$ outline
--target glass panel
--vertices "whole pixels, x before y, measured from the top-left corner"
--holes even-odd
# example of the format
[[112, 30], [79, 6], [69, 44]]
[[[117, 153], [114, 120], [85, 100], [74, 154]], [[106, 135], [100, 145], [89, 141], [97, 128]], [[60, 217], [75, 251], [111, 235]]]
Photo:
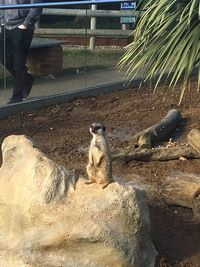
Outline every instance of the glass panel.
[[[14, 87], [13, 86], [13, 78], [9, 71], [5, 68], [3, 64], [0, 64], [0, 105], [2, 106], [6, 104], [10, 94], [10, 88]], [[0, 58], [1, 62], [5, 62], [6, 64], [6, 48], [4, 40], [5, 40], [6, 36], [5, 28], [3, 27], [1, 27], [0, 44], [1, 48], [0, 46], [1, 51], [0, 54]]]
[[[75, 16], [42, 15], [38, 28], [35, 32], [35, 43], [37, 47], [42, 42], [47, 43], [48, 48], [32, 49], [31, 48], [29, 62], [29, 68], [35, 69], [35, 73], [38, 78], [35, 87], [35, 93], [33, 89], [33, 94], [35, 97], [40, 96], [48, 96], [72, 91], [84, 88], [85, 86], [85, 56], [86, 52], [85, 41], [87, 32], [85, 26], [85, 16], [82, 18]], [[78, 25], [80, 27], [83, 35], [80, 40], [73, 37], [72, 33]], [[40, 61], [39, 66], [40, 64], [39, 70], [37, 70], [35, 61], [36, 57]], [[60, 9], [60, 11], [65, 11], [65, 9]], [[48, 10], [44, 9], [44, 13]], [[56, 15], [56, 10], [54, 10], [54, 11]], [[79, 42], [77, 47], [77, 41]], [[39, 89], [41, 86], [42, 90]]]
[[[88, 48], [87, 57], [87, 80], [86, 87], [90, 87], [113, 83], [123, 80], [124, 73], [121, 73], [116, 66], [124, 51], [124, 45], [126, 45], [127, 38], [123, 38], [121, 35], [121, 30], [120, 17], [116, 17], [106, 16], [105, 15], [113, 11], [113, 10], [119, 12], [120, 8], [120, 3], [114, 4], [104, 4], [95, 5], [91, 6], [91, 10], [96, 10], [100, 12], [105, 14], [104, 16], [96, 17], [95, 26], [96, 37], [89, 36]], [[92, 29], [94, 22], [93, 23], [94, 18], [91, 18], [89, 27]]]
[[[47, 97], [72, 91], [84, 89], [86, 85], [86, 59], [87, 27], [88, 21], [86, 9], [82, 9], [84, 16], [78, 17], [79, 16], [49, 15], [41, 16], [38, 27], [36, 27], [27, 58], [26, 65], [30, 74], [26, 74], [27, 78], [24, 79], [24, 89], [31, 74], [34, 78], [32, 89], [28, 97], [23, 99], [23, 102], [40, 98]], [[13, 70], [22, 77], [22, 66], [17, 63], [20, 57], [20, 53], [15, 53], [17, 38], [23, 38], [19, 41], [27, 42], [26, 36], [29, 36], [28, 30], [19, 29], [15, 27], [14, 29], [4, 28], [1, 34], [3, 50], [6, 64], [14, 68], [15, 64], [17, 65], [17, 70]], [[1, 65], [0, 68], [0, 105], [5, 105], [13, 95], [14, 81], [13, 75]], [[72, 35], [78, 26], [81, 37], [76, 38]], [[15, 12], [15, 10], [10, 10], [10, 13]], [[22, 81], [18, 79], [19, 84]], [[12, 42], [12, 48], [10, 45]], [[61, 11], [65, 9], [60, 9]]]
[[[128, 43], [128, 38], [126, 33], [120, 29], [131, 28], [131, 25], [122, 25], [120, 17], [115, 14], [113, 17], [109, 15], [110, 11], [120, 12], [120, 3], [116, 4], [92, 5], [88, 6], [82, 5], [73, 6], [68, 6], [57, 9], [53, 8], [45, 8], [38, 24], [35, 30], [33, 39], [28, 53], [27, 62], [28, 71], [34, 76], [35, 80], [31, 91], [27, 98], [22, 101], [27, 101], [55, 95], [82, 90], [89, 88], [117, 82], [123, 80], [124, 74], [115, 66], [124, 52], [124, 48]], [[0, 105], [7, 103], [12, 96], [14, 86], [14, 77], [2, 65], [0, 68]], [[6, 52], [5, 55], [7, 62], [14, 64], [14, 59], [10, 61], [10, 48], [6, 42], [2, 45]], [[96, 10], [105, 13], [98, 16], [94, 17]], [[8, 29], [0, 34], [4, 36], [12, 31]], [[18, 14], [24, 14], [24, 9], [19, 9]], [[18, 30], [18, 34], [24, 33], [28, 30]], [[14, 9], [9, 12], [14, 16], [16, 11]], [[17, 70], [21, 70], [20, 66]]]

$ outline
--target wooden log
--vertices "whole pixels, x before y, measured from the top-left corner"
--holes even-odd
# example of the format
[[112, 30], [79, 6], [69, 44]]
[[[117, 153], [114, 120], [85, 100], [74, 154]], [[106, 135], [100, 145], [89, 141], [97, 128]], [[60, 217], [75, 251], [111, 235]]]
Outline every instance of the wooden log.
[[[172, 204], [178, 205], [194, 209], [194, 205], [195, 201], [199, 196], [200, 192], [200, 175], [179, 172], [177, 173], [173, 173], [165, 179], [164, 183], [163, 184], [163, 189], [162, 194], [167, 203]], [[197, 207], [196, 211], [198, 215], [200, 215], [198, 209], [198, 204]]]
[[182, 144], [184, 145], [176, 145], [172, 147], [161, 147], [149, 149], [137, 149], [133, 151], [120, 151], [112, 155], [113, 160], [118, 160], [116, 159], [122, 160], [127, 163], [134, 160], [147, 161], [164, 161], [178, 159], [182, 157], [189, 159], [199, 159], [200, 157], [200, 153], [192, 148], [192, 147], [186, 144]]
[[171, 109], [167, 114], [161, 121], [154, 125], [134, 135], [133, 140], [133, 144], [134, 148], [140, 147], [143, 148], [150, 148], [160, 141], [163, 140], [175, 129], [182, 118], [179, 110], [175, 109]]
[[187, 140], [187, 141], [190, 145], [191, 146], [197, 151], [200, 153], [200, 131], [197, 129], [193, 129], [188, 133]]

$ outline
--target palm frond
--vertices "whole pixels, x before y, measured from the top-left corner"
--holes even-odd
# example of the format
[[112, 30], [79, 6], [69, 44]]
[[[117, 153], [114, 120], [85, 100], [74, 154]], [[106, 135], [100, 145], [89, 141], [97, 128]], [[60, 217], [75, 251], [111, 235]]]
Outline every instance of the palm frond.
[[[178, 81], [182, 80], [182, 84], [180, 98], [180, 102], [187, 86], [188, 80], [194, 68], [200, 68], [200, 31], [199, 8], [199, 0], [141, 0], [139, 7], [143, 12], [135, 27], [133, 34], [133, 42], [127, 46], [127, 50], [117, 65], [121, 68], [126, 68], [126, 75], [131, 80], [139, 73], [145, 74], [144, 81], [157, 77], [155, 88], [155, 90], [166, 72], [168, 73], [168, 78], [171, 77], [170, 86], [175, 87]], [[197, 79], [199, 87], [200, 81], [200, 69]]]

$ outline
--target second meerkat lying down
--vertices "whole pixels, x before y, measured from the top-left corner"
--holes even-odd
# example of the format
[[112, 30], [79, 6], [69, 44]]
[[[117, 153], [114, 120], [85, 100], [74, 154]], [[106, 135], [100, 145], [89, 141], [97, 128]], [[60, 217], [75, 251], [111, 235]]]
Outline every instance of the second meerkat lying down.
[[113, 182], [112, 175], [112, 160], [111, 155], [108, 144], [106, 138], [105, 131], [105, 127], [100, 123], [93, 123], [90, 128], [90, 131], [93, 137], [89, 148], [89, 161], [87, 166], [86, 169], [89, 179], [86, 183], [86, 184], [95, 183], [100, 184], [104, 189], [109, 183]]

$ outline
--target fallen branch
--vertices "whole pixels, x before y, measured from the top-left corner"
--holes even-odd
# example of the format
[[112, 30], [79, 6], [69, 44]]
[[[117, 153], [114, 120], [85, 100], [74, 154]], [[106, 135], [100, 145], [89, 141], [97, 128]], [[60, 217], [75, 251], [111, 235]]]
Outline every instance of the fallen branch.
[[123, 151], [116, 153], [112, 156], [113, 160], [121, 159], [127, 163], [134, 160], [149, 161], [164, 161], [178, 159], [182, 157], [184, 158], [191, 159], [199, 159], [200, 157], [200, 153], [192, 148], [192, 147], [186, 144], [183, 144], [179, 146], [178, 145], [170, 147], [162, 147], [147, 149], [137, 149], [134, 151]]
[[133, 144], [134, 148], [140, 147], [141, 148], [152, 148], [154, 145], [159, 143], [159, 141], [163, 140], [175, 129], [182, 118], [180, 112], [176, 109], [171, 109], [167, 114], [161, 121], [154, 125], [138, 133], [133, 136]]

